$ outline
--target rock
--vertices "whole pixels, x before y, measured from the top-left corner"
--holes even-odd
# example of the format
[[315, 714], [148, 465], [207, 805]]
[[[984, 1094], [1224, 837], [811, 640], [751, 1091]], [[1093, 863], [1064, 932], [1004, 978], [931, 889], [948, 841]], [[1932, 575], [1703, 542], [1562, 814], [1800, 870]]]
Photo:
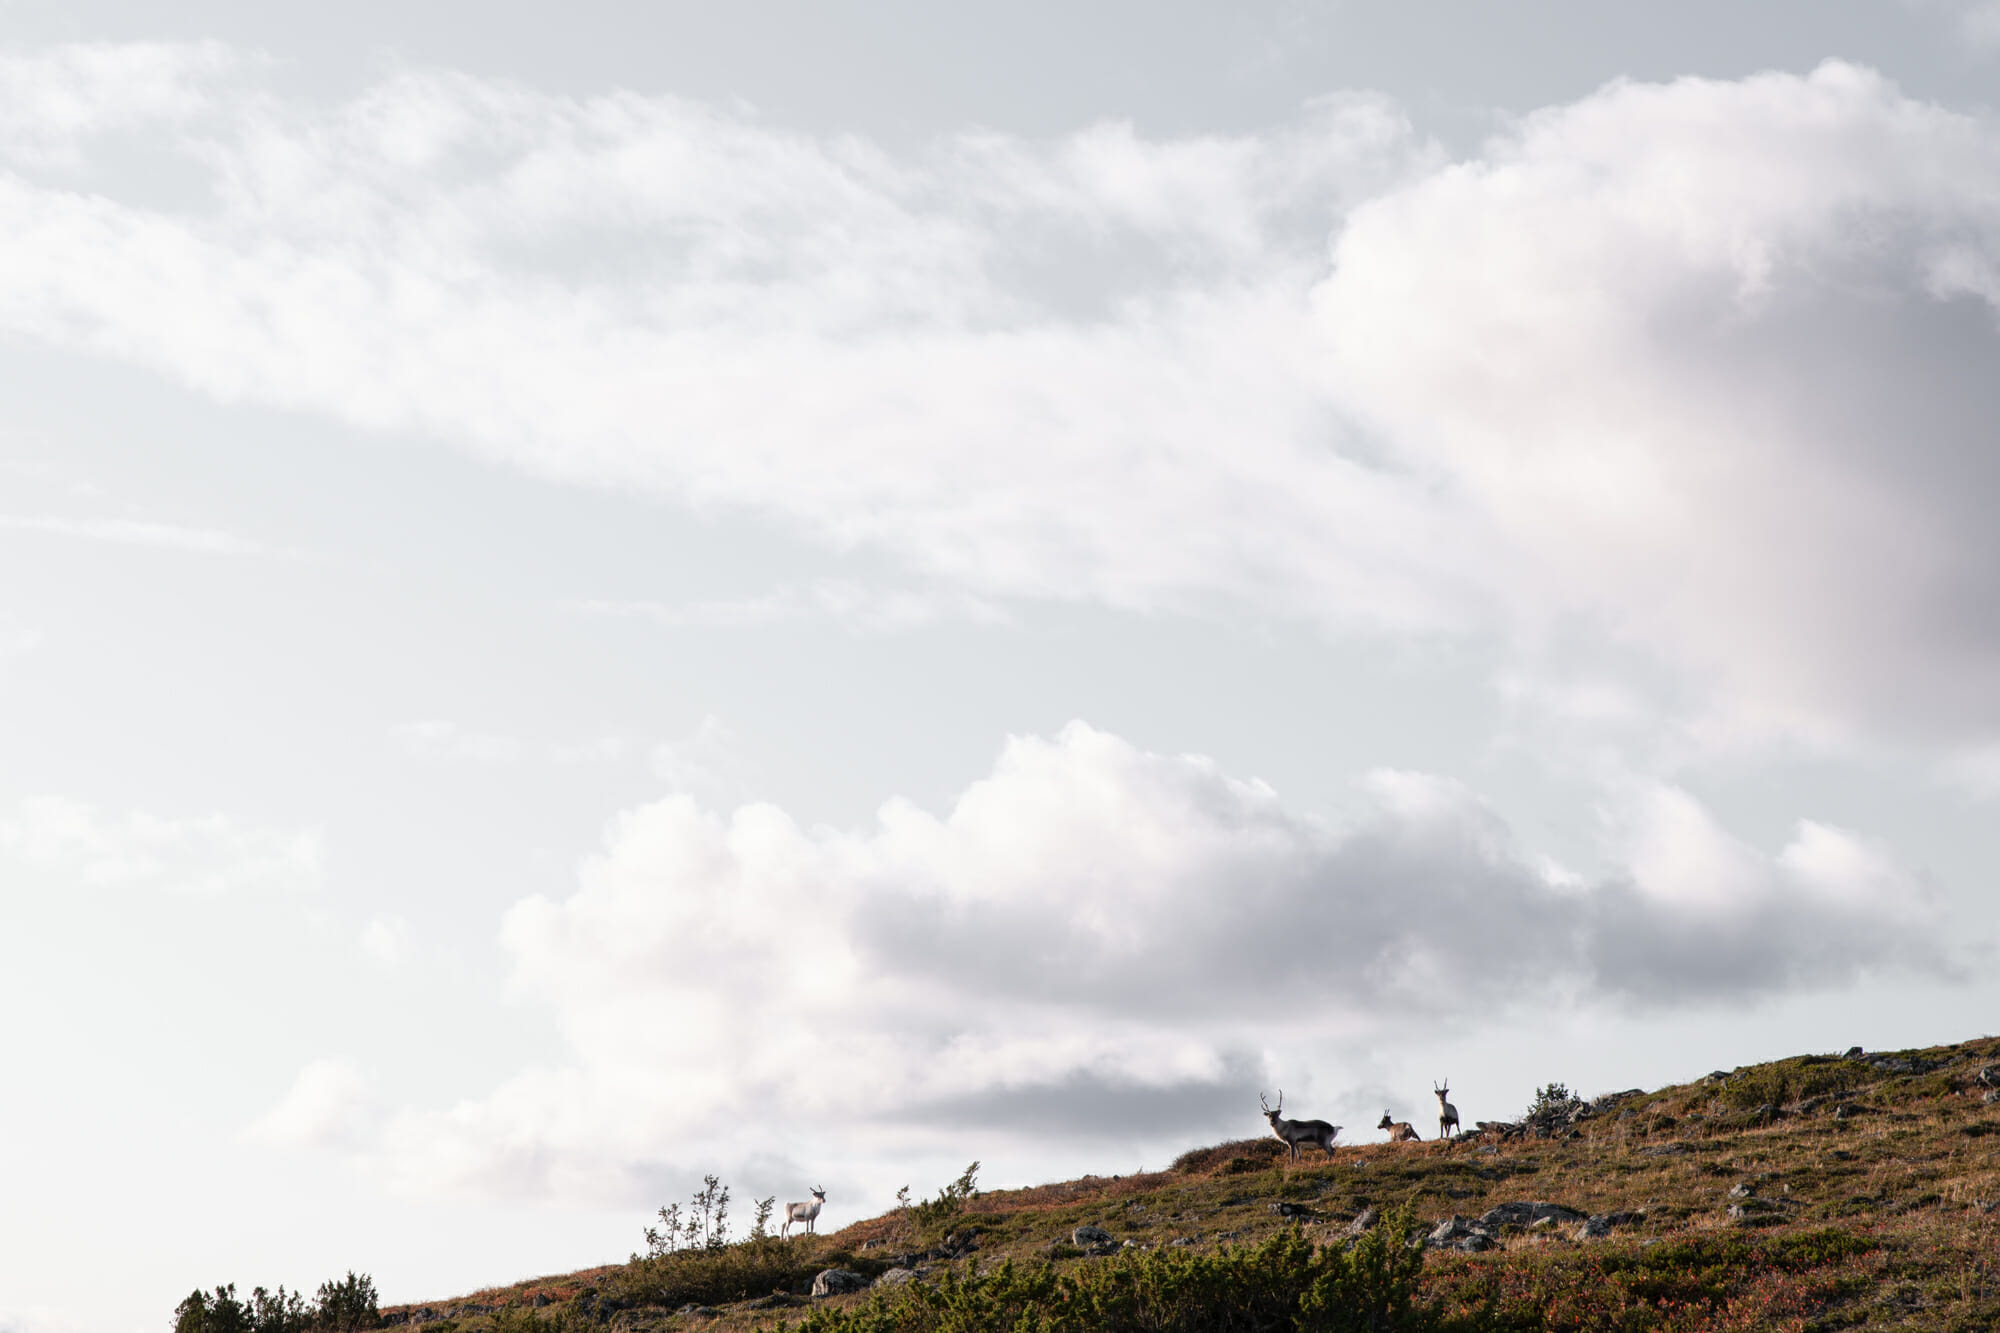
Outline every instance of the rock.
[[769, 1295], [747, 1302], [744, 1308], [752, 1310], [760, 1310], [790, 1308], [799, 1302], [788, 1293], [774, 1291]]
[[2000, 1065], [1988, 1065], [1975, 1073], [1972, 1077], [1972, 1081], [1980, 1085], [1992, 1088], [2000, 1088]]
[[1379, 1210], [1371, 1206], [1363, 1209], [1347, 1226], [1345, 1234], [1350, 1237], [1358, 1237], [1374, 1227], [1379, 1219]]
[[1786, 1204], [1780, 1201], [1766, 1199], [1752, 1195], [1744, 1195], [1740, 1202], [1729, 1204], [1726, 1215], [1733, 1221], [1741, 1225], [1754, 1225], [1784, 1211]]
[[1734, 1199], [1742, 1199], [1752, 1197], [1754, 1192], [1749, 1182], [1740, 1182], [1728, 1191], [1728, 1197]]
[[1169, 1244], [1174, 1247], [1181, 1247], [1192, 1246], [1198, 1243], [1196, 1237], [1188, 1236], [1181, 1236], [1173, 1239]]
[[868, 1279], [862, 1275], [845, 1269], [831, 1268], [817, 1273], [812, 1285], [811, 1294], [815, 1299], [862, 1290], [869, 1285]]
[[1478, 1252], [1492, 1247], [1493, 1237], [1488, 1229], [1460, 1215], [1455, 1214], [1439, 1222], [1426, 1238], [1431, 1246], [1453, 1248], [1468, 1252]]
[[886, 1246], [889, 1242], [884, 1238], [873, 1238], [861, 1242], [859, 1248], [864, 1251]]
[[1281, 1217], [1288, 1218], [1310, 1218], [1315, 1216], [1313, 1210], [1304, 1205], [1287, 1201], [1281, 1201], [1268, 1204], [1268, 1210]]
[[1614, 1228], [1636, 1224], [1644, 1220], [1644, 1211], [1620, 1210], [1612, 1213], [1593, 1215], [1585, 1220], [1577, 1229], [1577, 1238], [1581, 1240], [1602, 1238], [1609, 1235]]
[[1657, 1156], [1667, 1156], [1682, 1155], [1691, 1151], [1685, 1144], [1679, 1141], [1672, 1141], [1665, 1143], [1644, 1146], [1638, 1150], [1642, 1155]]
[[1872, 1113], [1872, 1108], [1856, 1103], [1850, 1103], [1839, 1104], [1834, 1111], [1834, 1118], [1838, 1121], [1844, 1121], [1859, 1116]]
[[677, 1310], [676, 1314], [683, 1317], [710, 1318], [716, 1317], [719, 1312], [714, 1308], [691, 1302], [684, 1305]]
[[545, 1293], [537, 1292], [529, 1300], [530, 1305], [537, 1308], [545, 1307], [551, 1303], [550, 1299]]
[[882, 1273], [874, 1282], [874, 1286], [892, 1288], [904, 1286], [924, 1276], [924, 1271], [900, 1266], [895, 1266]]
[[1506, 1226], [1528, 1227], [1545, 1219], [1557, 1223], [1582, 1222], [1586, 1214], [1554, 1203], [1517, 1201], [1496, 1205], [1478, 1219], [1478, 1226], [1490, 1230]]
[[1991, 1105], [2000, 1102], [2000, 1089], [1986, 1091], [1982, 1096], [1982, 1104]]
[[1864, 1054], [1863, 1048], [1857, 1045], [1849, 1048], [1845, 1053], [1844, 1058], [1857, 1061], [1863, 1058]]
[[1109, 1232], [1100, 1227], [1086, 1224], [1075, 1228], [1071, 1234], [1072, 1243], [1081, 1248], [1089, 1248], [1095, 1245], [1111, 1243], [1114, 1239]]

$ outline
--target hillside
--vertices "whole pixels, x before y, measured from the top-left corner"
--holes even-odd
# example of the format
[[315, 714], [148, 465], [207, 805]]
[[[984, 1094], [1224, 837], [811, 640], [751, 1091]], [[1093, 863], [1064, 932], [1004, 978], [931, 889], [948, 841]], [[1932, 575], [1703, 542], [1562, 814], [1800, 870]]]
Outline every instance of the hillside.
[[1546, 1098], [1537, 1123], [1475, 1131], [1449, 1143], [1348, 1145], [1288, 1167], [1276, 1139], [1243, 1140], [1188, 1152], [1169, 1171], [976, 1193], [955, 1218], [898, 1210], [813, 1239], [758, 1243], [594, 1269], [382, 1312], [387, 1322], [435, 1333], [513, 1333], [537, 1327], [736, 1330], [867, 1303], [866, 1293], [810, 1298], [815, 1273], [844, 1268], [904, 1301], [897, 1282], [935, 1283], [1009, 1259], [1074, 1275], [1160, 1256], [1238, 1255], [1293, 1231], [1314, 1246], [1342, 1247], [1376, 1219], [1406, 1205], [1425, 1249], [1418, 1291], [1444, 1321], [1468, 1328], [2000, 1328], [2000, 1039], [1916, 1051], [1802, 1056], [1710, 1075], [1696, 1082], [1581, 1101]]

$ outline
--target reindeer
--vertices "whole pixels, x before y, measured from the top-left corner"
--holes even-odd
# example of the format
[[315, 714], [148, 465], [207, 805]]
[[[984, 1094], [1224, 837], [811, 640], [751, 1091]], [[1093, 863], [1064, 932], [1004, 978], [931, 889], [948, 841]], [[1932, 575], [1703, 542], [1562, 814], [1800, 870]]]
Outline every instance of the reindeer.
[[781, 1238], [788, 1239], [789, 1227], [795, 1223], [804, 1223], [807, 1234], [814, 1234], [814, 1223], [825, 1201], [825, 1192], [821, 1187], [811, 1187], [812, 1202], [791, 1202], [786, 1205], [785, 1217], [781, 1227]]
[[1317, 1144], [1330, 1158], [1334, 1140], [1342, 1127], [1319, 1120], [1290, 1120], [1282, 1118], [1282, 1092], [1280, 1088], [1278, 1108], [1273, 1110], [1260, 1092], [1260, 1103], [1274, 1133], [1289, 1146], [1288, 1160], [1298, 1160], [1305, 1144]]
[[1447, 1078], [1442, 1087], [1434, 1084], [1434, 1092], [1440, 1108], [1439, 1121], [1439, 1139], [1449, 1139], [1450, 1130], [1459, 1126], [1460, 1122], [1458, 1110], [1447, 1100], [1449, 1087]]
[[1377, 1128], [1389, 1132], [1391, 1144], [1409, 1141], [1421, 1141], [1421, 1136], [1409, 1122], [1392, 1122], [1390, 1113], [1386, 1108]]

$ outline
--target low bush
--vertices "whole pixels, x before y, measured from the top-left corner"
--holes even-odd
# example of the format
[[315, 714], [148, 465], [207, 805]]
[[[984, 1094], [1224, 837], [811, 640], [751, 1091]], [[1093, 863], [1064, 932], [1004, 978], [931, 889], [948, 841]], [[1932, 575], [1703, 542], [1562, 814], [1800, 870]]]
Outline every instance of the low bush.
[[986, 1273], [947, 1274], [935, 1283], [912, 1284], [849, 1309], [823, 1307], [810, 1313], [798, 1333], [1219, 1333], [1297, 1330], [1301, 1333], [1392, 1333], [1436, 1327], [1436, 1313], [1416, 1299], [1423, 1254], [1401, 1243], [1413, 1216], [1400, 1209], [1349, 1247], [1316, 1247], [1293, 1227], [1255, 1246], [1206, 1254], [1177, 1249], [1131, 1252], [1063, 1274], [1046, 1265], [1027, 1269], [1008, 1262]]
[[604, 1282], [602, 1294], [620, 1307], [653, 1306], [674, 1309], [689, 1303], [715, 1305], [782, 1291], [802, 1290], [821, 1269], [834, 1266], [880, 1268], [880, 1264], [869, 1264], [844, 1251], [826, 1251], [811, 1237], [787, 1241], [767, 1236], [717, 1247], [689, 1249], [635, 1259]]
[[1183, 1175], [1204, 1176], [1266, 1169], [1286, 1153], [1286, 1146], [1274, 1138], [1261, 1138], [1226, 1142], [1185, 1152], [1175, 1159], [1170, 1168], [1172, 1172]]

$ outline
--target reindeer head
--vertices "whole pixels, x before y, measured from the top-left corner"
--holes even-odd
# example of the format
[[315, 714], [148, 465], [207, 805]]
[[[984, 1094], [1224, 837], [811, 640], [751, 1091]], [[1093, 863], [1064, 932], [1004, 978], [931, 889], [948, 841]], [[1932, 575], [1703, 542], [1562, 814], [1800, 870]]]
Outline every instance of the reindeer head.
[[1383, 1116], [1376, 1128], [1383, 1130], [1387, 1130], [1392, 1128], [1394, 1123], [1389, 1111], [1385, 1109]]
[[1441, 1104], [1444, 1103], [1449, 1093], [1448, 1079], [1442, 1086], [1434, 1084], [1434, 1092]]
[[1281, 1116], [1282, 1108], [1282, 1091], [1280, 1088], [1278, 1096], [1278, 1105], [1275, 1110], [1269, 1105], [1263, 1094], [1260, 1093], [1260, 1104], [1266, 1117], [1275, 1126]]
[[809, 1190], [816, 1202], [824, 1203], [825, 1199], [825, 1192], [822, 1187], [815, 1186]]

